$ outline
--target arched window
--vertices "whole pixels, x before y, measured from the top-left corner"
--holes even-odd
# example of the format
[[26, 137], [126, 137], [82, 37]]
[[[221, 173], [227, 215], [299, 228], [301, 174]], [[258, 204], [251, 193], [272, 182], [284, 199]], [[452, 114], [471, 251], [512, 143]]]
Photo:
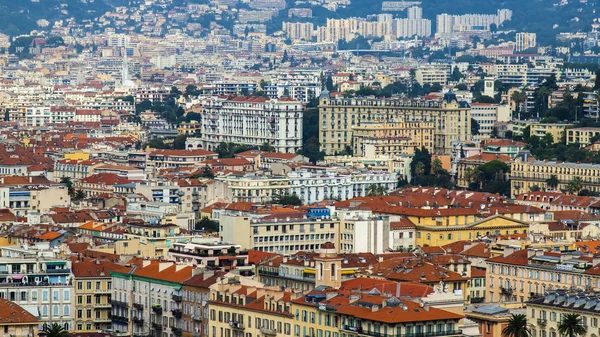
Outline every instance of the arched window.
[[320, 263], [319, 268], [320, 268], [319, 273], [320, 278], [322, 281], [324, 272], [324, 267], [323, 263]]
[[336, 266], [337, 265], [333, 264], [331, 266], [331, 279], [334, 280], [336, 279]]

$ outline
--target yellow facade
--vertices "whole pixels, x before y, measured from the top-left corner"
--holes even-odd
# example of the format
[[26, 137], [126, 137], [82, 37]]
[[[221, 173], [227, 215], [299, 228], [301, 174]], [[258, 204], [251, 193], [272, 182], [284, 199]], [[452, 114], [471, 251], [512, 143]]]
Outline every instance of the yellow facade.
[[297, 327], [300, 331], [300, 336], [339, 336], [340, 328], [340, 315], [333, 311], [327, 311], [327, 306], [322, 306], [319, 311], [319, 305], [304, 304], [298, 300], [292, 302], [292, 313], [298, 317], [295, 321]]
[[361, 125], [353, 127], [353, 155], [371, 157], [381, 155], [413, 154], [416, 149], [426, 148], [431, 154], [433, 151], [434, 126], [433, 122], [415, 122], [393, 121], [394, 122], [380, 123], [376, 122], [372, 123], [362, 123]]
[[563, 162], [559, 163], [555, 161], [545, 161], [523, 162], [517, 158], [511, 165], [511, 171], [510, 175], [511, 185], [511, 194], [514, 196], [530, 191], [532, 186], [536, 185], [547, 190], [553, 190], [547, 184], [547, 180], [553, 175], [558, 178], [558, 185], [554, 190], [567, 190], [569, 183], [576, 177], [580, 177], [582, 184], [582, 189], [587, 189], [596, 192], [600, 192], [600, 166], [593, 164], [586, 164]]
[[592, 138], [597, 135], [600, 135], [600, 128], [585, 127], [583, 128], [577, 128], [567, 129], [566, 140], [566, 145], [575, 144], [579, 144], [585, 146], [592, 144]]
[[547, 133], [553, 136], [554, 143], [558, 143], [562, 141], [565, 131], [569, 127], [573, 125], [571, 124], [545, 123], [541, 123], [533, 121], [514, 121], [512, 126], [514, 135], [523, 135], [524, 130], [528, 127], [530, 128], [530, 136], [544, 137]]
[[111, 309], [111, 301], [112, 284], [110, 274], [106, 270], [106, 276], [102, 277], [75, 277], [74, 286], [75, 301], [74, 322], [74, 332], [96, 332], [102, 329], [110, 329], [111, 325], [111, 319], [110, 315]]
[[[418, 224], [411, 219], [416, 225], [417, 230], [416, 243], [419, 246], [440, 246], [452, 243], [461, 240], [475, 240], [479, 237], [503, 234], [516, 234], [527, 233], [530, 225], [526, 222], [499, 215], [494, 216], [484, 219], [466, 224], [456, 225], [450, 225], [425, 219], [425, 224]], [[471, 218], [464, 215], [463, 219]]]
[[70, 160], [88, 160], [90, 159], [90, 155], [89, 153], [79, 152], [76, 152], [72, 153], [67, 153], [65, 154], [63, 159]]

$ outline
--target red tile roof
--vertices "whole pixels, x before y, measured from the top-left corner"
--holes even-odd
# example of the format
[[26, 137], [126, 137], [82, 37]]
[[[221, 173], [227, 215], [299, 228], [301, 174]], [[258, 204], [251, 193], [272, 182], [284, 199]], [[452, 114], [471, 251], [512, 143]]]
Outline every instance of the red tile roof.
[[30, 323], [35, 323], [39, 322], [39, 319], [20, 306], [15, 303], [2, 298], [0, 298], [0, 325], [8, 325]]

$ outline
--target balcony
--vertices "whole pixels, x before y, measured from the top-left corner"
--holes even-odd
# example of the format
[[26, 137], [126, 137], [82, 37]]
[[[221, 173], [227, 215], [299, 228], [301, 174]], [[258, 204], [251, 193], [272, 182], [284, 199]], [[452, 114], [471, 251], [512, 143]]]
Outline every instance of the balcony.
[[48, 274], [57, 274], [70, 273], [71, 271], [71, 270], [67, 268], [62, 268], [64, 269], [47, 269], [46, 272]]
[[181, 319], [182, 315], [182, 311], [179, 309], [172, 309], [171, 311], [173, 316], [177, 319]]
[[260, 330], [261, 334], [265, 335], [269, 335], [274, 336], [277, 334], [277, 330], [276, 329], [272, 329], [261, 327]]
[[539, 318], [538, 320], [537, 318], [537, 322], [539, 326], [546, 326], [547, 322], [547, 319], [543, 318]]
[[122, 316], [117, 316], [113, 315], [111, 318], [113, 322], [122, 323], [128, 323], [129, 321], [130, 320], [126, 317]]
[[133, 317], [132, 320], [136, 325], [142, 325], [144, 321], [142, 318], [137, 317]]
[[111, 300], [111, 305], [114, 306], [128, 308], [128, 304], [125, 302], [115, 300]]
[[157, 330], [162, 330], [163, 328], [161, 323], [159, 323], [153, 322], [152, 325], [152, 329]]
[[512, 295], [515, 289], [510, 287], [500, 287], [500, 290], [501, 294], [505, 295], [510, 296]]
[[230, 321], [229, 324], [233, 329], [244, 330], [245, 328], [243, 323], [242, 322]]
[[174, 294], [171, 296], [173, 301], [177, 302], [181, 302], [182, 300], [182, 296], [180, 295], [176, 295]]
[[192, 320], [200, 322], [202, 322], [202, 317], [199, 315], [191, 315]]
[[171, 329], [172, 333], [176, 336], [182, 336], [182, 329], [180, 328], [174, 327], [172, 328]]
[[163, 311], [161, 306], [156, 304], [152, 306], [152, 310], [155, 314], [159, 315], [163, 315], [162, 314]]
[[140, 311], [144, 309], [144, 305], [139, 303], [134, 303], [133, 306], [135, 309], [140, 310]]

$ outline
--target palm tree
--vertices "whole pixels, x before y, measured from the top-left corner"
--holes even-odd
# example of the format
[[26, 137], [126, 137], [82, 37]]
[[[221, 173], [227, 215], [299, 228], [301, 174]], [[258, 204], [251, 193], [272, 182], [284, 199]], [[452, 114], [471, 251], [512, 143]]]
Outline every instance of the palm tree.
[[86, 194], [83, 190], [79, 189], [75, 192], [75, 194], [73, 198], [74, 201], [80, 201], [86, 198], [87, 195]]
[[443, 169], [441, 160], [439, 158], [435, 158], [432, 162], [432, 171], [434, 175], [436, 175], [442, 171]]
[[502, 335], [505, 337], [531, 337], [531, 332], [527, 325], [527, 318], [525, 314], [514, 314], [510, 317], [506, 327], [502, 331]]
[[50, 325], [45, 325], [43, 330], [39, 333], [41, 336], [48, 337], [68, 337], [71, 335], [64, 328], [63, 326], [57, 323], [53, 323], [50, 327]]
[[567, 187], [567, 191], [571, 194], [576, 194], [583, 189], [583, 182], [581, 178], [579, 177], [574, 177], [569, 183]]
[[511, 96], [511, 98], [515, 103], [516, 108], [517, 112], [520, 112], [521, 108], [521, 104], [524, 102], [525, 98], [525, 97], [521, 91], [515, 91]]
[[596, 108], [596, 117], [595, 115], [596, 122], [598, 121], [600, 105], [600, 89], [599, 89], [595, 91], [595, 97], [597, 105]]
[[586, 334], [587, 330], [580, 315], [575, 313], [563, 314], [562, 319], [558, 325], [558, 331], [562, 336], [575, 337], [579, 335], [583, 335]]
[[418, 162], [416, 165], [415, 170], [415, 174], [418, 176], [422, 176], [425, 172], [425, 166], [423, 162]]
[[550, 189], [555, 189], [558, 187], [559, 183], [558, 177], [556, 175], [552, 175], [546, 180], [547, 188]]
[[367, 195], [370, 196], [381, 196], [387, 194], [387, 189], [384, 185], [380, 185], [372, 184], [370, 186], [369, 184]]
[[60, 183], [66, 186], [67, 187], [69, 196], [73, 197], [75, 193], [75, 189], [74, 188], [73, 183], [70, 177], [62, 177], [60, 181]]

